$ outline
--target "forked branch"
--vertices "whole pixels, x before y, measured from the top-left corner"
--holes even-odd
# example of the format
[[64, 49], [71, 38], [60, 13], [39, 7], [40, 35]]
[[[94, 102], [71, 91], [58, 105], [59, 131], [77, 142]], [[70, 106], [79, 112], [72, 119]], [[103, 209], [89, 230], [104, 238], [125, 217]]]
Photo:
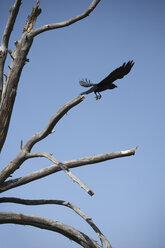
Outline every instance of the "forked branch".
[[25, 145], [22, 150], [21, 149], [17, 156], [14, 160], [13, 160], [1, 171], [0, 176], [0, 185], [2, 185], [4, 181], [22, 165], [24, 161], [28, 159], [29, 157], [30, 159], [29, 154], [33, 146], [38, 142], [46, 137], [50, 134], [54, 127], [61, 118], [72, 108], [84, 100], [84, 96], [78, 96], [64, 105], [50, 120], [47, 125], [42, 131], [37, 133], [31, 137], [27, 143]]
[[29, 33], [32, 29], [36, 21], [38, 16], [40, 15], [41, 11], [40, 7], [39, 9], [40, 0], [38, 0], [36, 5], [35, 8], [32, 9], [32, 13], [29, 15], [25, 26], [23, 30], [23, 32], [27, 32]]
[[90, 189], [89, 189], [87, 185], [86, 185], [70, 171], [67, 166], [66, 166], [61, 162], [59, 162], [56, 158], [51, 155], [53, 154], [43, 152], [40, 152], [36, 153], [29, 153], [28, 157], [31, 158], [40, 157], [44, 157], [48, 159], [55, 164], [61, 168], [74, 182], [78, 183], [81, 187], [82, 188], [91, 196], [95, 195], [94, 194], [94, 192]]
[[[12, 188], [18, 187], [18, 186], [26, 184], [39, 179], [47, 176], [51, 174], [56, 173], [62, 170], [59, 166], [54, 164], [46, 168], [33, 172], [22, 177], [11, 180], [9, 180], [3, 183], [0, 187], [0, 192], [3, 192], [8, 190]], [[81, 166], [83, 166], [89, 164], [93, 164], [113, 159], [127, 156], [131, 156], [135, 154], [135, 149], [136, 151], [137, 147], [133, 148], [134, 149], [124, 151], [109, 153], [102, 154], [89, 157], [82, 158], [75, 160], [66, 161], [62, 162], [67, 168], [75, 168]]]
[[80, 14], [74, 17], [62, 22], [50, 24], [45, 25], [41, 27], [31, 31], [29, 35], [33, 37], [41, 33], [46, 31], [55, 29], [60, 28], [62, 28], [70, 25], [88, 16], [89, 16], [89, 15], [96, 7], [101, 0], [93, 0], [91, 4], [90, 5], [87, 10]]

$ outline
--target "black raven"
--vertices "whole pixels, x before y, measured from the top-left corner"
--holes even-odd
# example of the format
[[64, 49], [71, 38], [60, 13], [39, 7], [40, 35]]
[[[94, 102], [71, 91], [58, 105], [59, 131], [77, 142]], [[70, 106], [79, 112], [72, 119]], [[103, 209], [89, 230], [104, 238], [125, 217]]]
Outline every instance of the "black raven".
[[111, 72], [107, 77], [97, 84], [92, 84], [89, 79], [88, 81], [87, 79], [79, 81], [80, 85], [84, 87], [88, 87], [93, 86], [88, 90], [86, 91], [81, 93], [81, 95], [86, 94], [88, 94], [94, 92], [96, 96], [96, 100], [100, 99], [101, 97], [101, 96], [100, 92], [109, 89], [113, 89], [117, 87], [113, 82], [118, 79], [120, 79], [122, 78], [129, 73], [134, 64], [133, 60], [131, 61], [126, 62], [128, 63], [123, 63], [123, 65]]

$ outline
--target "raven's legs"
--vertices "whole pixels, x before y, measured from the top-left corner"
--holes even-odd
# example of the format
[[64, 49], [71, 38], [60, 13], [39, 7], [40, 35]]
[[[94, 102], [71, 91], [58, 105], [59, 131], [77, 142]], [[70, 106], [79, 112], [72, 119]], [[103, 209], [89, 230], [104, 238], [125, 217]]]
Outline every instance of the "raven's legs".
[[101, 94], [98, 92], [94, 92], [96, 96], [96, 100], [102, 99], [101, 98]]

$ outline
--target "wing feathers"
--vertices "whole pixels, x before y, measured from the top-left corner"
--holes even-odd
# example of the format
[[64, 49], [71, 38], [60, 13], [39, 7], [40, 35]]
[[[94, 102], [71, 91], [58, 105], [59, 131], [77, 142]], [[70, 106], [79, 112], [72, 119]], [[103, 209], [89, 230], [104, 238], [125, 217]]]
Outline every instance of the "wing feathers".
[[83, 79], [80, 81], [79, 82], [81, 86], [86, 87], [90, 87], [96, 85], [89, 82], [91, 81], [86, 79], [88, 78], [85, 78], [85, 80]]
[[132, 61], [128, 61], [127, 63], [123, 63], [123, 65], [111, 72], [107, 78], [108, 78], [112, 80], [113, 80], [112, 82], [116, 80], [119, 79], [123, 78], [123, 77], [129, 73], [134, 64], [134, 62]]
[[110, 84], [117, 80], [117, 79], [121, 79], [122, 78], [129, 73], [134, 64], [133, 60], [131, 61], [126, 62], [128, 63], [123, 63], [123, 65], [113, 71], [104, 79], [100, 82], [99, 82], [98, 86], [102, 84]]

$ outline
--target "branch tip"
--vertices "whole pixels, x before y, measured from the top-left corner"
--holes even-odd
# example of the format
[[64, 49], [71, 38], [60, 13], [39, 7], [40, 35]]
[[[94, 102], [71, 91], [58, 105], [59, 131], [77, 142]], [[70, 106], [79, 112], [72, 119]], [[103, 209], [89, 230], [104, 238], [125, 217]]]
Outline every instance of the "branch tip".
[[82, 100], [85, 100], [85, 96], [83, 94], [81, 97]]
[[56, 130], [51, 130], [50, 133], [51, 134], [55, 133]]
[[135, 151], [137, 150], [139, 146], [137, 146], [131, 150], [133, 150], [133, 155], [135, 155]]
[[24, 32], [28, 32], [29, 33], [32, 29], [37, 19], [37, 18], [40, 14], [42, 10], [41, 9], [40, 7], [39, 9], [40, 0], [38, 0], [36, 5], [35, 8], [32, 8], [32, 12], [31, 13], [28, 17], [27, 21], [23, 30], [23, 34]]
[[94, 194], [94, 192], [90, 190], [89, 192], [88, 190], [88, 194], [91, 196], [95, 195]]

